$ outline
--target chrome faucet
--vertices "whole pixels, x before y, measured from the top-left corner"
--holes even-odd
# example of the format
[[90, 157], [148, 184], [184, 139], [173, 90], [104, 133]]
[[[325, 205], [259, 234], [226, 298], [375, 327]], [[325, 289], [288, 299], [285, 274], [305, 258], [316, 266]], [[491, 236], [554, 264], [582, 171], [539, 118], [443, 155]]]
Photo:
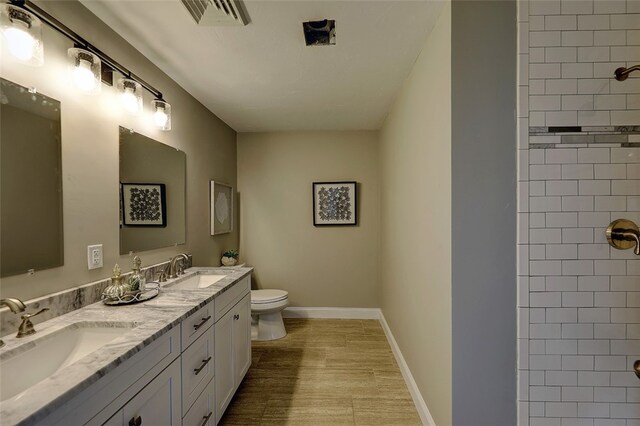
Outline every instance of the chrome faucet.
[[167, 281], [168, 273], [168, 271], [170, 267], [170, 263], [167, 263], [166, 267], [155, 276], [157, 277], [154, 278], [157, 282], [162, 283]]
[[34, 328], [33, 324], [30, 319], [31, 318], [44, 312], [49, 310], [49, 308], [43, 308], [36, 313], [30, 314], [25, 314], [21, 316], [22, 322], [19, 327], [19, 329], [16, 337], [20, 338], [34, 334], [36, 331]]
[[169, 267], [169, 279], [174, 279], [178, 277], [179, 271], [178, 267], [177, 266], [180, 261], [184, 262], [185, 261], [189, 262], [189, 257], [184, 253], [180, 253], [175, 256], [170, 260]]
[[26, 310], [26, 306], [20, 299], [14, 298], [2, 298], [4, 299], [0, 299], [0, 306], [6, 306], [14, 313], [24, 312]]
[[[20, 300], [16, 298], [4, 298], [0, 300], [0, 306], [7, 306], [12, 312], [16, 314], [20, 312], [25, 312], [26, 308], [25, 304]], [[6, 344], [0, 339], [0, 348]]]

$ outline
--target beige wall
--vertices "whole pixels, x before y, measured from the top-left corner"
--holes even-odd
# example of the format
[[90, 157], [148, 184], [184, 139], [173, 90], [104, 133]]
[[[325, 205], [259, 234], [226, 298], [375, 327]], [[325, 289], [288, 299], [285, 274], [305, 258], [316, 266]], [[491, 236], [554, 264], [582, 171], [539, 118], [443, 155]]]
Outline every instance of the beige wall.
[[[222, 236], [211, 237], [209, 231], [209, 180], [214, 179], [236, 185], [236, 132], [222, 122], [121, 38], [76, 1], [47, 1], [37, 3], [58, 19], [160, 90], [173, 108], [173, 131], [163, 132], [152, 129], [148, 115], [140, 118], [126, 116], [118, 106], [113, 89], [103, 85], [102, 95], [94, 97], [80, 94], [69, 86], [66, 65], [66, 51], [73, 43], [44, 25], [45, 65], [41, 68], [33, 68], [17, 63], [3, 51], [1, 57], [0, 76], [24, 86], [35, 86], [37, 90], [60, 101], [61, 105], [64, 229], [64, 267], [39, 271], [33, 276], [18, 276], [1, 279], [0, 286], [1, 296], [27, 299], [110, 276], [112, 265], [118, 261], [126, 271], [130, 269], [130, 257], [118, 255], [118, 126], [122, 125], [164, 143], [185, 150], [187, 158], [187, 244], [181, 246], [145, 252], [141, 255], [144, 265], [162, 261], [178, 252], [187, 251], [193, 253], [197, 265], [218, 265], [221, 251], [238, 245], [238, 231]], [[87, 244], [104, 243], [104, 268], [88, 272], [86, 256]], [[145, 107], [148, 113], [151, 96], [146, 94]]]
[[[377, 281], [378, 261], [378, 209], [377, 132], [317, 132], [238, 133], [238, 182], [241, 217], [241, 260], [255, 267], [255, 283], [257, 288], [277, 288], [288, 290], [291, 306], [340, 307], [379, 307]], [[314, 227], [312, 220], [312, 181], [354, 180], [359, 182], [359, 225], [354, 227]]]
[[381, 306], [385, 316], [431, 413], [438, 425], [451, 425], [452, 354], [451, 343], [451, 38], [451, 4], [447, 3], [433, 31], [427, 40], [415, 65], [384, 124], [380, 134], [381, 206], [380, 266]]

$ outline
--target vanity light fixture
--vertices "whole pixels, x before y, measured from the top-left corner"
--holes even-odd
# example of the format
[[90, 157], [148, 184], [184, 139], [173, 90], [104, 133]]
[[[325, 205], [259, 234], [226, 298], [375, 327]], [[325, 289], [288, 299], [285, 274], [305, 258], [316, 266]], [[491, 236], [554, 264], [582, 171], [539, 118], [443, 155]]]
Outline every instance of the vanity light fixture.
[[140, 83], [130, 78], [122, 78], [118, 80], [117, 86], [121, 102], [125, 110], [129, 113], [135, 115], [139, 114], [142, 110], [143, 106], [142, 93], [142, 87]]
[[68, 49], [68, 55], [71, 75], [74, 86], [85, 93], [92, 94], [99, 94], [101, 87], [101, 61], [99, 57], [90, 51], [80, 48], [75, 47]]
[[123, 107], [130, 113], [137, 114], [143, 110], [142, 97], [143, 88], [154, 96], [152, 103], [154, 121], [161, 130], [171, 130], [171, 106], [163, 98], [162, 93], [110, 57], [35, 4], [29, 0], [11, 0], [6, 4], [0, 5], [0, 30], [7, 42], [7, 46], [11, 53], [23, 62], [35, 65], [43, 65], [43, 45], [41, 35], [41, 24], [44, 23], [74, 42], [74, 48], [67, 50], [70, 64], [73, 84], [85, 93], [100, 93], [101, 81], [111, 86], [113, 70], [125, 76], [117, 82]]
[[20, 61], [33, 66], [41, 66], [43, 63], [43, 46], [41, 32], [41, 21], [36, 15], [17, 5], [13, 4], [2, 4], [0, 11], [0, 29], [2, 32], [8, 49], [11, 54]]
[[165, 101], [161, 99], [154, 99], [151, 103], [154, 111], [153, 116], [153, 120], [156, 127], [161, 130], [166, 131], [171, 130], [171, 105]]

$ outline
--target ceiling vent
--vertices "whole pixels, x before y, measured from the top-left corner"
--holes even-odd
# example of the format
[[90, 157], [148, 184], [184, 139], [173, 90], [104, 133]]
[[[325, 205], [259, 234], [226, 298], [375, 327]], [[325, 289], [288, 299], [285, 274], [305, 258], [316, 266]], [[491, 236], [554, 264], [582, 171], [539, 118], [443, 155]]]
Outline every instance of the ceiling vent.
[[335, 20], [325, 20], [327, 19], [319, 21], [309, 21], [303, 23], [303, 28], [306, 45], [309, 46], [336, 45]]
[[234, 0], [180, 0], [198, 25], [209, 26], [243, 26], [249, 23], [247, 15], [240, 1]]

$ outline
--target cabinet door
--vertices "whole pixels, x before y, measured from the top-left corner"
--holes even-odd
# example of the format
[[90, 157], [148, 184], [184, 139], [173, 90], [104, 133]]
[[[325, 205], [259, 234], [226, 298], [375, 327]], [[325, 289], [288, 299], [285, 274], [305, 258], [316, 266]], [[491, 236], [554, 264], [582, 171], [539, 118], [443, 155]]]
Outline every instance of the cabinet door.
[[137, 426], [142, 425], [165, 426], [179, 426], [181, 423], [181, 391], [180, 386], [181, 376], [180, 359], [176, 360], [145, 387], [123, 407], [124, 419], [124, 425]]
[[237, 389], [249, 368], [251, 363], [251, 317], [250, 294], [248, 294], [233, 308], [234, 314], [233, 336], [234, 344], [234, 389]]
[[234, 347], [233, 336], [234, 310], [232, 309], [216, 322], [215, 326], [215, 349], [214, 354], [215, 376], [214, 380], [215, 384], [216, 416], [216, 423], [219, 421], [233, 396], [235, 390], [233, 357]]
[[214, 426], [216, 421], [214, 414], [215, 410], [215, 400], [214, 396], [215, 390], [215, 378], [213, 378], [206, 387], [183, 418], [182, 425], [185, 426]]

